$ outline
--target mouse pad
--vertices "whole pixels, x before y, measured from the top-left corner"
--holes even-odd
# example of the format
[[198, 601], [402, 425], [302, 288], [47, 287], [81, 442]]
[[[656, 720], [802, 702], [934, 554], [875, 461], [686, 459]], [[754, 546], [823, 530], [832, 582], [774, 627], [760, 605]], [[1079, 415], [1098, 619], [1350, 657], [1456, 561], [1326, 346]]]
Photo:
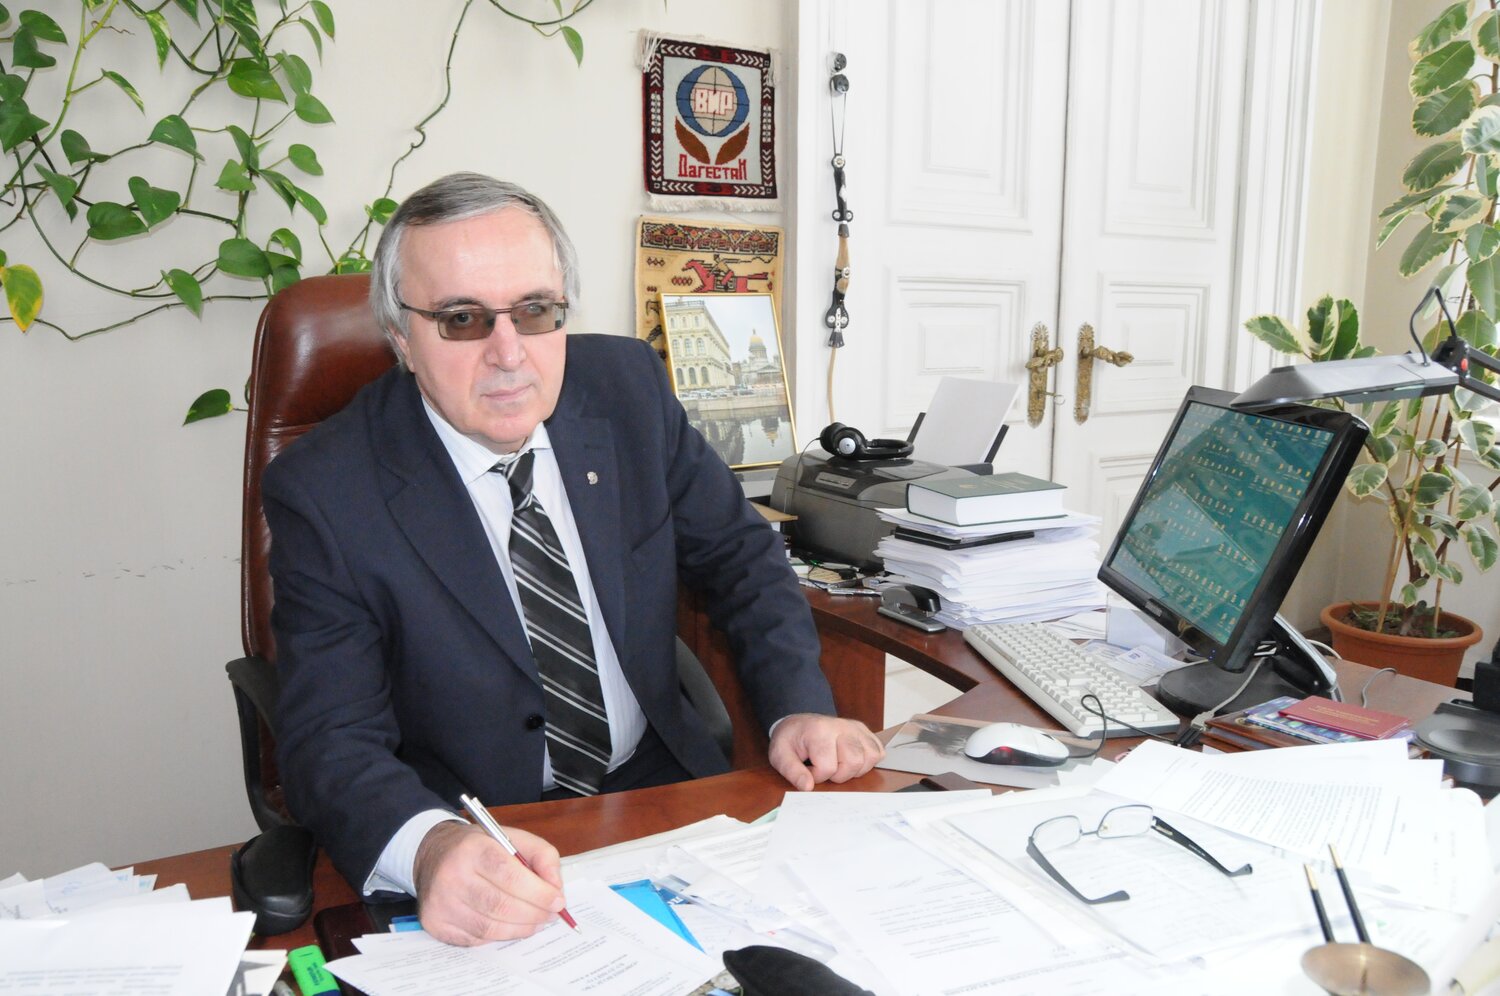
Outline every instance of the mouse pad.
[[[930, 775], [951, 771], [982, 784], [1029, 788], [1037, 788], [1065, 784], [1088, 784], [1098, 779], [1112, 764], [1101, 759], [1071, 760], [1061, 766], [1033, 767], [988, 764], [970, 759], [964, 753], [964, 746], [973, 730], [989, 725], [987, 721], [924, 714], [913, 717], [896, 731], [887, 744], [886, 756], [876, 767]], [[1086, 745], [1056, 730], [1041, 728], [1045, 732], [1056, 736], [1073, 751], [1092, 750], [1092, 742]]]

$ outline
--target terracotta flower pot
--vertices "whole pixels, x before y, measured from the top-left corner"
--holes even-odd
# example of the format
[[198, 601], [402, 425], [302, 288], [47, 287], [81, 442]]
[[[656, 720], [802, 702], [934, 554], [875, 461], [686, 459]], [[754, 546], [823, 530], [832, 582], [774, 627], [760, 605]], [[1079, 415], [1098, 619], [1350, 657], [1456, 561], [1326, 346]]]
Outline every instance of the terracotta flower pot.
[[1458, 632], [1457, 637], [1427, 638], [1377, 633], [1359, 628], [1345, 621], [1350, 606], [1379, 607], [1377, 602], [1345, 602], [1326, 606], [1321, 613], [1321, 620], [1331, 629], [1333, 649], [1342, 657], [1374, 667], [1394, 667], [1399, 673], [1451, 687], [1455, 684], [1465, 652], [1484, 637], [1480, 626], [1465, 617], [1444, 611], [1441, 617], [1441, 624]]

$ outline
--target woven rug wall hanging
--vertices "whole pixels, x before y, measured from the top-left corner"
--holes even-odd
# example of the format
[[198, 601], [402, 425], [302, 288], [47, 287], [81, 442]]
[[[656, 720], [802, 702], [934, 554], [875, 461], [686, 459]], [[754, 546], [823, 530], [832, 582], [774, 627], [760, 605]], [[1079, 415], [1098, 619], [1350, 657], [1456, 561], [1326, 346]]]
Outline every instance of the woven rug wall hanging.
[[779, 210], [777, 173], [773, 52], [745, 49], [698, 40], [675, 40], [644, 32], [640, 35], [640, 63], [643, 73], [643, 145], [645, 185], [655, 209]]
[[638, 222], [635, 283], [637, 321], [636, 336], [648, 341], [665, 357], [659, 294], [738, 293], [771, 293], [778, 321], [782, 315], [781, 297], [784, 233], [781, 227], [720, 223], [698, 220], [642, 216]]

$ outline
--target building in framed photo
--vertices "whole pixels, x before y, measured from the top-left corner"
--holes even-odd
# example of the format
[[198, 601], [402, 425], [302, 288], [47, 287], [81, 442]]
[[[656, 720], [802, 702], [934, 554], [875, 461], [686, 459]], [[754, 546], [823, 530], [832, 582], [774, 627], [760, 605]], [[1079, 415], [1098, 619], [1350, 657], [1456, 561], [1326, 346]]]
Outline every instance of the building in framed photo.
[[661, 307], [664, 336], [672, 385], [690, 420], [731, 468], [774, 465], [795, 453], [795, 436], [773, 300], [769, 294], [663, 294]]

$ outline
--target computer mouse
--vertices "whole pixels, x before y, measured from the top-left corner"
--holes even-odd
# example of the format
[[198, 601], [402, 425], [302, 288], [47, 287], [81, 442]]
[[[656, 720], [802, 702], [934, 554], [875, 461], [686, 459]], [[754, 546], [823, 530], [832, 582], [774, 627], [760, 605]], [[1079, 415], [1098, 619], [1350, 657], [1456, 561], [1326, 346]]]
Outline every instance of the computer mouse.
[[968, 737], [964, 753], [970, 759], [989, 764], [1032, 766], [1056, 766], [1065, 763], [1069, 757], [1069, 751], [1063, 743], [1033, 728], [1017, 723], [1002, 722], [979, 727]]

